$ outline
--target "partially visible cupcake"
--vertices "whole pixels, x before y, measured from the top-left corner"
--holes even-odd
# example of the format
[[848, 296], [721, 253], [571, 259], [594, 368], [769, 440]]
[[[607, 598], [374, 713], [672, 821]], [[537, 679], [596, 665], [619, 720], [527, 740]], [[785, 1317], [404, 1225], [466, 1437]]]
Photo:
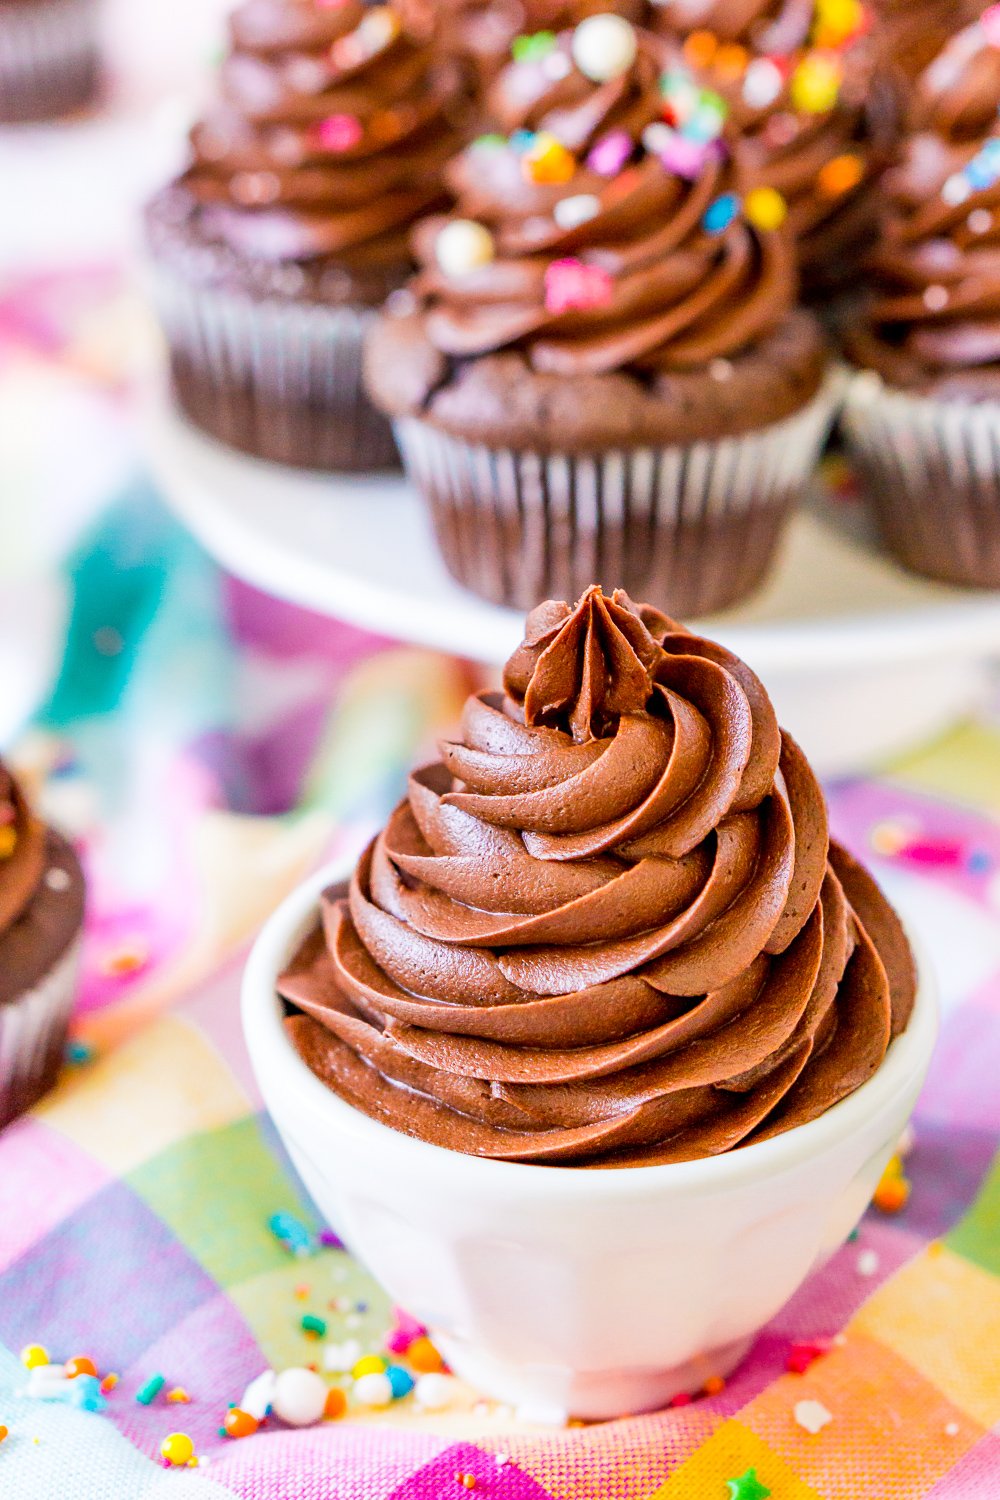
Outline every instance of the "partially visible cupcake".
[[426, 37], [411, 30], [404, 9], [394, 3], [366, 6], [359, 0], [245, 0], [231, 20], [232, 50], [222, 69], [222, 99], [192, 133], [193, 161], [181, 178], [152, 201], [146, 216], [156, 302], [170, 348], [173, 384], [182, 409], [198, 425], [229, 444], [266, 459], [317, 469], [364, 470], [392, 465], [395, 452], [389, 425], [366, 402], [360, 385], [361, 341], [374, 312], [411, 271], [407, 234], [418, 216], [446, 204], [441, 168], [461, 142], [453, 112], [458, 105], [456, 77]]
[[807, 291], [828, 291], [846, 283], [873, 237], [875, 214], [871, 186], [888, 162], [895, 141], [897, 113], [894, 93], [874, 67], [875, 52], [869, 41], [873, 16], [863, 0], [659, 0], [656, 10], [658, 28], [681, 43], [688, 61], [725, 99], [740, 129], [756, 151], [762, 180], [779, 191], [788, 203], [788, 221], [798, 246], [803, 283]]
[[869, 296], [848, 337], [848, 352], [864, 372], [850, 386], [844, 418], [845, 432], [860, 462], [885, 541], [900, 562], [922, 574], [955, 584], [1000, 588], [1000, 68], [1000, 6], [992, 6], [948, 44], [918, 82], [903, 161], [885, 180], [885, 217], [880, 244], [869, 265]]
[[34, 817], [17, 783], [0, 764], [0, 1128], [34, 1104], [54, 1083], [62, 1060], [75, 990], [84, 905], [84, 880], [77, 857], [65, 840]]
[[749, 593], [765, 575], [788, 514], [813, 470], [829, 417], [823, 339], [812, 315], [795, 309], [795, 248], [781, 226], [778, 195], [752, 186], [726, 138], [725, 105], [670, 62], [668, 45], [615, 16], [591, 17], [500, 77], [497, 97], [509, 134], [481, 137], [453, 165], [457, 214], [426, 220], [414, 236], [421, 270], [412, 284], [412, 303], [377, 322], [365, 358], [372, 399], [394, 418], [406, 465], [429, 504], [445, 562], [460, 583], [494, 602], [526, 609], [547, 595], [576, 596], [595, 578], [618, 581], [676, 613], [698, 614], [722, 607]]
[[97, 0], [0, 0], [0, 123], [16, 123], [55, 119], [88, 105], [95, 97], [98, 85]]

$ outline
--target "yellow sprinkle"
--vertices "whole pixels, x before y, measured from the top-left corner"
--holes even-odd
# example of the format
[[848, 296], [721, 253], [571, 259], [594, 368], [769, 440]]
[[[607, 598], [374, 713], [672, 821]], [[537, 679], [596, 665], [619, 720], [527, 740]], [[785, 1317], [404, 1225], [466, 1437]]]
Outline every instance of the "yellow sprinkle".
[[167, 1392], [165, 1399], [169, 1403], [179, 1403], [186, 1404], [190, 1402], [191, 1398], [185, 1389], [180, 1387], [176, 1387]]
[[747, 194], [744, 203], [744, 208], [747, 219], [758, 229], [765, 232], [776, 230], [785, 221], [787, 214], [787, 204], [782, 194], [772, 187], [762, 186], [753, 189]]
[[795, 108], [807, 113], [825, 113], [833, 108], [838, 99], [842, 78], [842, 67], [836, 58], [822, 53], [814, 52], [806, 55], [792, 74], [790, 85], [791, 102]]
[[10, 825], [4, 825], [0, 830], [0, 859], [9, 858], [13, 853], [17, 845], [18, 837], [16, 828]]
[[20, 1356], [22, 1364], [29, 1369], [50, 1364], [49, 1352], [39, 1344], [29, 1344], [22, 1349]]
[[528, 181], [538, 184], [563, 184], [572, 178], [576, 169], [576, 159], [554, 135], [543, 131], [537, 134], [534, 141], [522, 158], [522, 169]]
[[356, 1380], [371, 1374], [380, 1374], [385, 1371], [387, 1362], [382, 1356], [372, 1354], [363, 1357], [356, 1362], [352, 1368], [351, 1375]]

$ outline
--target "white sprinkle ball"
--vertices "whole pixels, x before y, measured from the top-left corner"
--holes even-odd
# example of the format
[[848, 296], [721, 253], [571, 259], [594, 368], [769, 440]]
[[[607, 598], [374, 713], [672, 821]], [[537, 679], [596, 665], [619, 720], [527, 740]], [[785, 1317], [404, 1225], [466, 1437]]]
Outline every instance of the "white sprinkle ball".
[[393, 1392], [392, 1385], [387, 1375], [381, 1372], [372, 1372], [359, 1377], [353, 1384], [353, 1395], [358, 1404], [370, 1408], [386, 1408], [393, 1402]]
[[239, 1404], [239, 1408], [260, 1421], [264, 1419], [272, 1402], [277, 1376], [273, 1369], [267, 1368], [248, 1385]]
[[972, 211], [969, 215], [967, 221], [968, 228], [973, 234], [982, 235], [989, 233], [993, 226], [993, 215], [988, 209], [979, 208]]
[[579, 71], [592, 82], [606, 82], [623, 74], [634, 63], [638, 48], [635, 30], [627, 20], [614, 14], [597, 14], [584, 19], [576, 28], [573, 34], [571, 47], [573, 59]]
[[732, 378], [733, 372], [732, 362], [724, 358], [714, 358], [709, 365], [709, 374], [712, 379], [722, 383], [726, 382]]
[[45, 882], [48, 888], [53, 891], [59, 892], [67, 890], [71, 883], [71, 878], [68, 872], [61, 868], [55, 866], [46, 873]]
[[493, 237], [485, 226], [468, 219], [455, 219], [446, 224], [437, 235], [435, 242], [435, 255], [440, 269], [448, 276], [462, 276], [492, 262], [495, 252]]
[[952, 1437], [957, 1436], [960, 1430], [958, 1422], [951, 1421], [946, 1424], [944, 1430], [946, 1436]]
[[831, 1412], [819, 1401], [807, 1399], [797, 1402], [794, 1408], [794, 1417], [797, 1424], [813, 1435], [817, 1434], [834, 1419]]
[[945, 287], [939, 284], [932, 284], [926, 288], [923, 294], [923, 301], [928, 310], [934, 312], [941, 311], [948, 305], [949, 295]]
[[591, 194], [578, 194], [561, 200], [553, 207], [553, 218], [562, 229], [572, 229], [586, 222], [596, 216], [600, 208], [599, 198]]
[[327, 1396], [327, 1386], [318, 1374], [305, 1368], [293, 1368], [282, 1371], [276, 1378], [271, 1407], [277, 1416], [290, 1425], [300, 1427], [311, 1425], [319, 1421], [324, 1413]]
[[414, 1394], [416, 1402], [426, 1410], [431, 1411], [442, 1410], [451, 1405], [454, 1397], [454, 1387], [451, 1378], [439, 1373], [428, 1373], [420, 1376], [416, 1382]]
[[878, 1272], [880, 1261], [876, 1252], [870, 1249], [860, 1252], [856, 1264], [856, 1268], [859, 1275], [866, 1277], [874, 1276]]

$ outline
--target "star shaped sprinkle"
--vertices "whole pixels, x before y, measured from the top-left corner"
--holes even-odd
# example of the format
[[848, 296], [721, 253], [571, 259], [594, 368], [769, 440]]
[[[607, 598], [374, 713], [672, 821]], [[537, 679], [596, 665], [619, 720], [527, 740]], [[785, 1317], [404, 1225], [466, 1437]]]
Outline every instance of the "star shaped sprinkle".
[[725, 1481], [728, 1488], [728, 1500], [768, 1500], [772, 1491], [758, 1479], [755, 1467], [750, 1467], [742, 1475]]

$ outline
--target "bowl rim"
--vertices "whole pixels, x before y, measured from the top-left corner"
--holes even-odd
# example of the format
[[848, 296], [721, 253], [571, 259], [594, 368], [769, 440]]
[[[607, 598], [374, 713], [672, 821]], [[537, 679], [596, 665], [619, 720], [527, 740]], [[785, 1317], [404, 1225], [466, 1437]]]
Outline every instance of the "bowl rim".
[[353, 1135], [369, 1153], [392, 1153], [400, 1165], [410, 1164], [416, 1180], [446, 1174], [458, 1189], [477, 1190], [490, 1185], [532, 1197], [593, 1195], [597, 1183], [612, 1196], [629, 1196], [637, 1190], [716, 1191], [751, 1185], [807, 1163], [889, 1111], [899, 1096], [923, 1081], [938, 1034], [939, 1012], [937, 985], [925, 952], [907, 929], [918, 969], [917, 999], [906, 1030], [893, 1040], [880, 1067], [868, 1081], [817, 1118], [770, 1138], [714, 1156], [682, 1162], [620, 1168], [588, 1168], [501, 1161], [451, 1150], [392, 1129], [358, 1110], [328, 1088], [299, 1057], [284, 1031], [276, 978], [316, 917], [320, 892], [352, 875], [354, 856], [335, 859], [293, 890], [268, 919], [253, 945], [244, 968], [241, 991], [241, 1022], [255, 1077], [269, 1108], [272, 1088], [279, 1088], [340, 1135]]

